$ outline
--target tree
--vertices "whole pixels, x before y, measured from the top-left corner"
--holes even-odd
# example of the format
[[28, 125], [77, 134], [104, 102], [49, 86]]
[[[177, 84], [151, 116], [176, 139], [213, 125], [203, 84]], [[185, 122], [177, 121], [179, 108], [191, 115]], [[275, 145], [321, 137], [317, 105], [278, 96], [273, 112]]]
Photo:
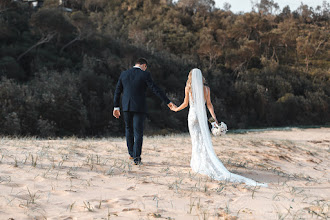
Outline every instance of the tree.
[[198, 51], [197, 51], [200, 57], [208, 59], [209, 63], [207, 68], [212, 69], [217, 62], [217, 60], [223, 53], [220, 46], [214, 41], [205, 41], [200, 44]]
[[255, 6], [258, 10], [259, 13], [262, 14], [272, 14], [279, 10], [279, 6], [277, 2], [276, 4], [273, 0], [260, 0], [260, 3], [256, 3]]
[[230, 11], [231, 7], [232, 7], [230, 3], [226, 2], [223, 4], [224, 11], [225, 10], [226, 11]]
[[60, 52], [63, 52], [63, 50], [72, 44], [77, 41], [81, 41], [82, 40], [87, 39], [94, 33], [95, 33], [94, 25], [84, 13], [80, 11], [76, 12], [75, 12], [69, 17], [71, 18], [71, 22], [76, 29], [76, 37], [72, 40], [66, 44], [61, 48]]
[[297, 11], [300, 16], [300, 17], [304, 23], [312, 23], [313, 21], [314, 12], [313, 8], [308, 6], [309, 5], [304, 5], [302, 2], [300, 6], [297, 10]]
[[277, 53], [277, 49], [280, 45], [280, 40], [283, 33], [282, 32], [280, 29], [272, 29], [271, 31], [264, 33], [261, 36], [261, 41], [263, 44], [265, 48], [264, 56], [268, 59], [269, 58], [272, 60], [274, 60], [279, 63], [279, 59]]
[[18, 61], [24, 56], [32, 50], [37, 47], [43, 44], [50, 42], [56, 35], [60, 35], [68, 32], [72, 32], [73, 31], [73, 27], [68, 20], [64, 15], [63, 12], [58, 9], [50, 8], [46, 8], [40, 10], [34, 14], [31, 18], [31, 24], [34, 28], [36, 33], [40, 35], [41, 35], [41, 37], [39, 41], [26, 50], [26, 51], [19, 55], [17, 59]]
[[297, 50], [298, 54], [304, 56], [305, 58], [306, 70], [308, 71], [309, 67], [310, 59], [316, 56], [319, 52], [324, 50], [326, 48], [328, 39], [329, 39], [329, 32], [327, 31], [316, 30], [312, 32], [308, 32], [307, 35], [303, 36], [299, 36], [297, 39]]
[[231, 69], [235, 71], [236, 72], [240, 72], [248, 67], [250, 62], [252, 58], [257, 56], [259, 53], [259, 47], [256, 41], [252, 40], [244, 39], [242, 39], [240, 44], [240, 48], [238, 49], [233, 49], [229, 51], [226, 55], [225, 63], [226, 67]]
[[105, 7], [108, 1], [106, 0], [85, 0], [84, 7], [89, 11], [96, 12], [96, 13], [103, 10]]
[[[205, 28], [203, 28], [200, 33], [200, 42], [199, 47], [197, 51], [198, 55], [203, 59], [203, 58], [208, 60], [208, 68], [211, 69], [215, 66], [219, 57], [223, 55], [223, 51], [222, 49], [224, 45], [225, 41], [225, 37], [221, 36], [219, 36], [220, 32], [219, 30], [216, 34], [214, 34], [212, 30]], [[219, 42], [217, 42], [215, 38], [213, 37], [217, 34]]]
[[204, 8], [210, 11], [214, 8], [215, 2], [214, 0], [179, 0], [177, 4], [178, 4], [179, 8], [180, 7], [188, 8], [194, 11], [198, 11], [199, 9]]
[[278, 41], [278, 46], [284, 47], [286, 49], [283, 51], [279, 50], [279, 56], [282, 64], [286, 63], [286, 64], [290, 63], [294, 63], [297, 58], [296, 55], [296, 40], [299, 35], [299, 31], [297, 21], [291, 17], [286, 19], [282, 22], [278, 24], [278, 27], [280, 35], [276, 37], [279, 37]]
[[11, 0], [2, 0], [0, 3], [0, 14], [10, 9]]

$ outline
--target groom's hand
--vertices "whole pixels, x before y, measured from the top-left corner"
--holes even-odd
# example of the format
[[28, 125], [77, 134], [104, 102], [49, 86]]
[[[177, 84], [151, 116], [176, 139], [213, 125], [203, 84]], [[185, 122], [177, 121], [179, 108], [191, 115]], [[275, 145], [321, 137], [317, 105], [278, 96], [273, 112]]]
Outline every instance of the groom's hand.
[[113, 110], [113, 116], [118, 119], [120, 116], [120, 110]]

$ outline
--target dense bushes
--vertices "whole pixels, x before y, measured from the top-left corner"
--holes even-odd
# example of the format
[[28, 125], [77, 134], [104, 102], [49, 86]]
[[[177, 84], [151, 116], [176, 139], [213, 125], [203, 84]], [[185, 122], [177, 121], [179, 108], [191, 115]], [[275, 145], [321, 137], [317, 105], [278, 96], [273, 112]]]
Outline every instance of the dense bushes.
[[61, 135], [84, 134], [88, 126], [86, 107], [83, 103], [79, 88], [79, 79], [74, 75], [67, 72], [60, 73], [53, 71], [45, 71], [36, 74], [35, 78], [24, 85], [17, 84], [17, 82], [3, 78], [0, 85], [1, 120], [1, 132], [6, 134], [39, 135], [46, 136]]

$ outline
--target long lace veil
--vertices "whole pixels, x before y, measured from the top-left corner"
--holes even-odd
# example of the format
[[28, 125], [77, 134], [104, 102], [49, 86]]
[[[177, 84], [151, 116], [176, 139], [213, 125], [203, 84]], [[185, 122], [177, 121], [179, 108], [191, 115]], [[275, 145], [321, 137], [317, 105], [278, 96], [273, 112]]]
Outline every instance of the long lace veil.
[[230, 173], [219, 160], [216, 155], [213, 148], [210, 132], [208, 125], [208, 123], [205, 104], [204, 92], [204, 88], [203, 77], [201, 72], [202, 71], [196, 68], [192, 70], [192, 95], [195, 106], [197, 116], [204, 143], [211, 160], [217, 167], [217, 168], [222, 170], [224, 175], [224, 179], [226, 179], [230, 178]]
[[202, 71], [196, 68], [192, 70], [192, 81], [191, 90], [194, 104], [196, 111], [197, 116], [203, 139], [205, 142], [206, 146], [212, 146], [211, 138], [208, 125], [207, 122], [207, 117], [205, 105], [203, 78], [203, 77], [201, 72]]
[[213, 148], [212, 141], [208, 124], [207, 116], [206, 111], [204, 93], [204, 88], [203, 77], [200, 69], [196, 68], [192, 70], [192, 84], [191, 89], [192, 95], [197, 117], [201, 132], [204, 144], [210, 164], [208, 166], [208, 174], [215, 179], [220, 180], [226, 180], [236, 182], [244, 182], [249, 185], [256, 185], [267, 186], [267, 184], [258, 183], [251, 179], [229, 172], [219, 159], [216, 154]]

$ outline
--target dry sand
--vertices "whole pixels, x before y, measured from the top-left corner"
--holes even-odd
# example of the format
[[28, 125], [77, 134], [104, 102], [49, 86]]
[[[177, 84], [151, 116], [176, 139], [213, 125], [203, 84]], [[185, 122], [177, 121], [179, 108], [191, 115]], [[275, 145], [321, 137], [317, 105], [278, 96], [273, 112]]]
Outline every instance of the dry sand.
[[163, 137], [145, 137], [142, 157], [144, 165], [135, 167], [128, 157], [124, 138], [90, 139], [78, 139], [72, 138], [56, 140], [41, 140], [30, 138], [22, 139], [0, 138], [0, 219], [154, 219], [314, 219], [330, 219], [329, 203], [330, 195], [330, 159], [330, 128], [319, 129], [293, 129], [289, 131], [271, 131], [242, 134], [229, 134], [224, 137], [213, 137], [214, 148], [219, 158], [230, 171], [269, 184], [269, 188], [250, 187], [243, 184], [235, 184], [222, 181], [214, 181], [205, 176], [193, 173], [189, 167], [191, 150], [190, 138], [188, 134]]

